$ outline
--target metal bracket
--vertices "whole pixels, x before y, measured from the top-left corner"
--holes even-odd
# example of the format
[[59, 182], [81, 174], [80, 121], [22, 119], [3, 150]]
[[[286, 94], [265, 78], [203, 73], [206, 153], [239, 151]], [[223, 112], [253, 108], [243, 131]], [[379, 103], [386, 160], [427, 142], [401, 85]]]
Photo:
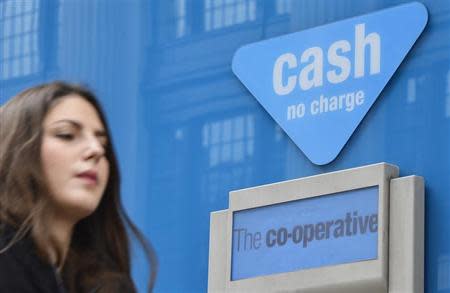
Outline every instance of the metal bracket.
[[424, 204], [425, 200], [424, 189], [424, 177], [414, 176], [391, 179], [390, 188], [390, 210], [389, 260], [389, 293], [424, 293]]

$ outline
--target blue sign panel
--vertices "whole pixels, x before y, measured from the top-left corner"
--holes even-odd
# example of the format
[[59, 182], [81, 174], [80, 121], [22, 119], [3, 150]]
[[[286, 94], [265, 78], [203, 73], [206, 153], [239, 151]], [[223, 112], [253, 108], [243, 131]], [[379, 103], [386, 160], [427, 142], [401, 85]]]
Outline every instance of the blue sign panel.
[[278, 204], [234, 212], [233, 217], [231, 281], [235, 280], [312, 268], [376, 259], [378, 255], [378, 186], [299, 200]]
[[236, 75], [294, 142], [314, 164], [324, 165], [335, 159], [379, 95], [425, 27], [428, 16], [426, 8], [420, 3], [416, 2], [349, 19], [245, 46], [237, 51], [234, 57], [232, 67]]

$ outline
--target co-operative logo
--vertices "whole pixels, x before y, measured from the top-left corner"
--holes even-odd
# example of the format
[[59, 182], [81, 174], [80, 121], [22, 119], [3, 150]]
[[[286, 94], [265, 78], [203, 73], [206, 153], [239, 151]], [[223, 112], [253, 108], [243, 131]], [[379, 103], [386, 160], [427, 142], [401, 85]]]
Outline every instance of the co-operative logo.
[[237, 51], [234, 57], [232, 67], [235, 74], [301, 150], [314, 163], [320, 165], [326, 164], [335, 159], [394, 73], [425, 27], [428, 16], [426, 9], [422, 4], [414, 2], [392, 8], [268, 40], [244, 46]]

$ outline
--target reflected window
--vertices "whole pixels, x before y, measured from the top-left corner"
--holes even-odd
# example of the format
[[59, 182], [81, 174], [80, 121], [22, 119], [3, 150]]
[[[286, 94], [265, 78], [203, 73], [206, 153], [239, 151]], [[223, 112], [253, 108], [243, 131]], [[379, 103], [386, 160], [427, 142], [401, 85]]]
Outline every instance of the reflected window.
[[254, 146], [254, 117], [251, 115], [246, 115], [215, 122], [207, 123], [202, 130], [202, 143], [203, 147], [208, 149], [209, 159], [209, 167], [213, 167], [223, 163], [236, 163], [241, 162], [248, 157], [253, 156]]
[[2, 0], [0, 4], [0, 79], [5, 80], [14, 78], [23, 77], [36, 73], [39, 69], [39, 51], [38, 49], [39, 9], [40, 4], [39, 0], [16, 1], [14, 0]]
[[254, 155], [255, 133], [255, 123], [253, 115], [244, 115], [218, 121], [206, 123], [202, 128], [202, 146], [205, 150], [207, 156], [206, 169], [200, 183], [202, 195], [202, 199], [210, 203], [214, 202], [229, 191], [243, 185], [249, 184], [253, 174], [253, 170], [248, 161]]
[[292, 1], [290, 0], [276, 0], [275, 6], [276, 14], [279, 15], [289, 14], [291, 11], [292, 5]]
[[186, 35], [186, 0], [175, 0], [175, 7], [174, 5], [175, 11], [175, 35], [177, 39]]
[[169, 1], [161, 1], [156, 4], [149, 4], [148, 3], [151, 15], [150, 22], [153, 17], [156, 21], [156, 25], [154, 26], [155, 34], [157, 41], [163, 44], [168, 42], [177, 41], [191, 35], [192, 33], [193, 12], [195, 0], [171, 0]]
[[447, 74], [447, 79], [446, 96], [446, 117], [450, 117], [450, 70]]
[[439, 257], [438, 266], [438, 274], [437, 287], [439, 291], [442, 290], [450, 289], [450, 255], [443, 255]]
[[204, 0], [205, 15], [204, 20], [204, 25], [205, 31], [210, 31], [223, 28], [256, 20], [256, 0]]
[[416, 84], [416, 78], [409, 78], [407, 82], [407, 103], [410, 104], [415, 102], [416, 100], [417, 87]]

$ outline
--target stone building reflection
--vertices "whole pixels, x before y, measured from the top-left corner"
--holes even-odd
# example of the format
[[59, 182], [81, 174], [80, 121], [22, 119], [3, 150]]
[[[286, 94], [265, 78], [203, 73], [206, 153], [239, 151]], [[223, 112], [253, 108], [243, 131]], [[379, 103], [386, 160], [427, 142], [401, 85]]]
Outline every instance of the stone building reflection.
[[40, 2], [37, 0], [24, 2], [24, 5], [14, 5], [13, 1], [8, 1], [0, 2], [0, 10], [2, 15], [0, 23], [0, 28], [1, 60], [1, 65], [0, 78], [3, 80], [29, 76], [38, 72], [40, 63], [38, 43], [39, 42], [38, 25], [40, 15], [39, 8]]
[[56, 38], [56, 28], [53, 24], [56, 17], [57, 0], [50, 0], [46, 1], [38, 0], [17, 1], [11, 0], [2, 0], [0, 3], [0, 83], [1, 87], [0, 104], [4, 103], [9, 97], [29, 86], [45, 79], [49, 72], [54, 72], [56, 64], [55, 50]]
[[40, 46], [39, 48], [40, 36], [40, 21], [41, 17], [40, 8], [41, 2], [37, 0], [24, 1], [20, 6], [13, 0], [0, 1], [0, 80], [9, 80], [21, 78], [25, 78], [38, 73], [41, 69]]
[[[263, 153], [256, 150], [257, 139], [271, 138], [271, 145], [266, 146], [282, 157], [281, 142], [275, 138], [280, 132], [274, 125], [271, 134], [258, 132], [258, 123], [267, 123], [266, 113], [247, 95], [242, 95], [242, 86], [230, 71], [230, 63], [235, 50], [241, 46], [243, 41], [252, 38], [256, 41], [262, 37], [262, 26], [266, 37], [277, 35], [289, 31], [291, 0], [280, 0], [270, 3], [254, 0], [206, 0], [202, 1], [176, 0], [167, 5], [150, 5], [146, 10], [152, 12], [149, 18], [157, 21], [154, 27], [163, 27], [148, 33], [156, 37], [149, 45], [145, 59], [145, 77], [141, 85], [141, 93], [145, 98], [141, 109], [151, 109], [150, 118], [145, 122], [152, 130], [157, 126], [172, 130], [174, 136], [151, 140], [157, 150], [168, 143], [166, 139], [172, 140], [177, 152], [190, 153], [173, 171], [178, 174], [161, 174], [153, 171], [152, 180], [163, 181], [165, 176], [179, 178], [182, 182], [186, 171], [196, 178], [196, 183], [179, 182], [170, 186], [176, 189], [169, 193], [176, 198], [182, 198], [186, 191], [178, 190], [176, 186], [190, 186], [200, 197], [194, 201], [217, 204], [222, 203], [230, 190], [254, 184], [253, 168], [268, 168], [264, 162]], [[183, 129], [183, 133], [190, 135], [189, 144], [175, 138], [179, 125], [189, 125], [189, 129]], [[282, 169], [268, 169], [267, 177], [280, 177]], [[151, 156], [160, 164], [173, 159], [161, 157], [158, 152]], [[204, 15], [199, 19], [194, 19], [193, 14], [195, 10], [195, 16]]]

